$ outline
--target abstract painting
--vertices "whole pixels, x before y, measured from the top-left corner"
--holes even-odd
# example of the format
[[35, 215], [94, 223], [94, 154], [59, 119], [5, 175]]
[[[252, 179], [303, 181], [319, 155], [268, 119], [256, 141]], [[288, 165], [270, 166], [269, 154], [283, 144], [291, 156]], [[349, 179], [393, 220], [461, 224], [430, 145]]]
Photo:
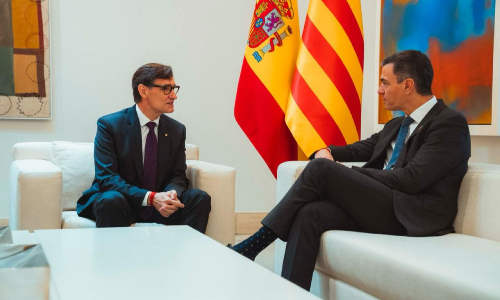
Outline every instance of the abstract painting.
[[[432, 89], [435, 96], [442, 99], [450, 107], [464, 114], [470, 125], [487, 125], [492, 124], [492, 94], [495, 8], [496, 0], [382, 0], [380, 61], [386, 56], [402, 50], [415, 49], [427, 54], [433, 64], [434, 72], [434, 78]], [[391, 112], [384, 109], [382, 100], [379, 96], [379, 104], [378, 123], [382, 125], [394, 117], [402, 115], [402, 112]]]
[[49, 44], [50, 40], [49, 33], [49, 8], [48, 0], [0, 0], [0, 118], [19, 119], [28, 119], [51, 118], [50, 83]]

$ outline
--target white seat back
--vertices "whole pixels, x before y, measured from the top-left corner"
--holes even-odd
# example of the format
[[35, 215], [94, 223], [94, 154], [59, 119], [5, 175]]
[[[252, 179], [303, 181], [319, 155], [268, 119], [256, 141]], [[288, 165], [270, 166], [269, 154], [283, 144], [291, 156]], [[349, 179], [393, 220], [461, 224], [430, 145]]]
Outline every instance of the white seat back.
[[494, 240], [500, 242], [500, 165], [477, 163], [469, 163], [468, 171], [462, 182], [458, 198], [458, 213], [454, 225], [456, 232], [464, 234]]
[[[13, 160], [34, 159], [51, 160], [51, 154], [50, 154], [52, 142], [25, 142], [21, 143], [18, 143], [13, 146], [13, 150], [12, 154], [13, 156]], [[186, 144], [186, 160], [199, 160], [199, 149], [197, 145], [191, 144]]]
[[[61, 169], [63, 179], [62, 194], [62, 205], [64, 211], [76, 210], [76, 203], [83, 191], [90, 187], [94, 178], [94, 159], [93, 155], [94, 147], [93, 143], [81, 143], [57, 141], [53, 142], [28, 142], [15, 144], [13, 148], [13, 160], [37, 159], [49, 161]], [[186, 156], [188, 160], [199, 160], [199, 150], [196, 145], [186, 144]]]
[[50, 161], [51, 159], [50, 150], [51, 152], [51, 142], [26, 142], [22, 143], [18, 143], [13, 146], [13, 153], [12, 151], [14, 161], [28, 159], [39, 159], [46, 160]]

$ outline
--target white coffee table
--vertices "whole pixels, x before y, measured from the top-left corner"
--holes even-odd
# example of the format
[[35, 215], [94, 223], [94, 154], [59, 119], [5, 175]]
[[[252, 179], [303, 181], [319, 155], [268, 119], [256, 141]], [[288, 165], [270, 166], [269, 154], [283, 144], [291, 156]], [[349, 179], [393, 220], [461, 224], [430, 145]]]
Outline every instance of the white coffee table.
[[62, 300], [69, 299], [219, 299], [319, 299], [315, 296], [187, 226], [162, 226], [157, 227], [45, 230], [35, 230], [36, 238], [43, 248], [50, 265], [52, 278], [57, 294], [53, 296]]

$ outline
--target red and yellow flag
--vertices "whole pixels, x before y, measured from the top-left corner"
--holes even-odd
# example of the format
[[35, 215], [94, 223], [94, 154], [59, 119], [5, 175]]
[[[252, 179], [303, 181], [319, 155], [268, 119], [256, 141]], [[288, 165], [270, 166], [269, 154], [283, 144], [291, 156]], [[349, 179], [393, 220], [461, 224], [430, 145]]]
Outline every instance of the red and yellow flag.
[[360, 137], [364, 47], [360, 0], [311, 0], [306, 19], [298, 56], [285, 118], [288, 126], [298, 144], [304, 153], [309, 156], [319, 149], [331, 145], [344, 145], [358, 141]]
[[239, 82], [235, 104], [235, 116], [236, 120], [275, 176], [280, 163], [292, 160], [298, 160], [297, 145], [285, 122], [284, 118], [291, 86], [300, 39], [300, 31], [297, 13], [297, 5], [296, 0], [258, 0], [255, 7]]
[[357, 141], [360, 137], [361, 101], [364, 47], [360, 0], [311, 0], [301, 42], [300, 37], [296, 0], [258, 0], [256, 4], [239, 82], [235, 105], [235, 117], [238, 123], [276, 177], [278, 165], [283, 162], [308, 157], [316, 150], [332, 144], [343, 145]]

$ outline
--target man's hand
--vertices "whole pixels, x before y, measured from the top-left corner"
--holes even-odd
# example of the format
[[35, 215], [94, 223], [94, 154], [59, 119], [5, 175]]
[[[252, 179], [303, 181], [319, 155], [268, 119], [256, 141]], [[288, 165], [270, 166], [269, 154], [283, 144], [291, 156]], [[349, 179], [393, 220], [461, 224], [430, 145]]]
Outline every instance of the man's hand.
[[180, 208], [184, 208], [184, 204], [181, 203], [177, 197], [176, 191], [170, 191], [166, 192], [160, 192], [156, 193], [152, 201], [155, 208], [162, 216], [167, 218], [175, 212]]
[[167, 191], [166, 193], [168, 197], [169, 197], [173, 200], [181, 201], [177, 198], [177, 192], [174, 190], [170, 190], [172, 191]]
[[315, 158], [325, 158], [334, 161], [334, 160], [329, 150], [325, 148], [325, 149], [318, 150], [315, 155]]

